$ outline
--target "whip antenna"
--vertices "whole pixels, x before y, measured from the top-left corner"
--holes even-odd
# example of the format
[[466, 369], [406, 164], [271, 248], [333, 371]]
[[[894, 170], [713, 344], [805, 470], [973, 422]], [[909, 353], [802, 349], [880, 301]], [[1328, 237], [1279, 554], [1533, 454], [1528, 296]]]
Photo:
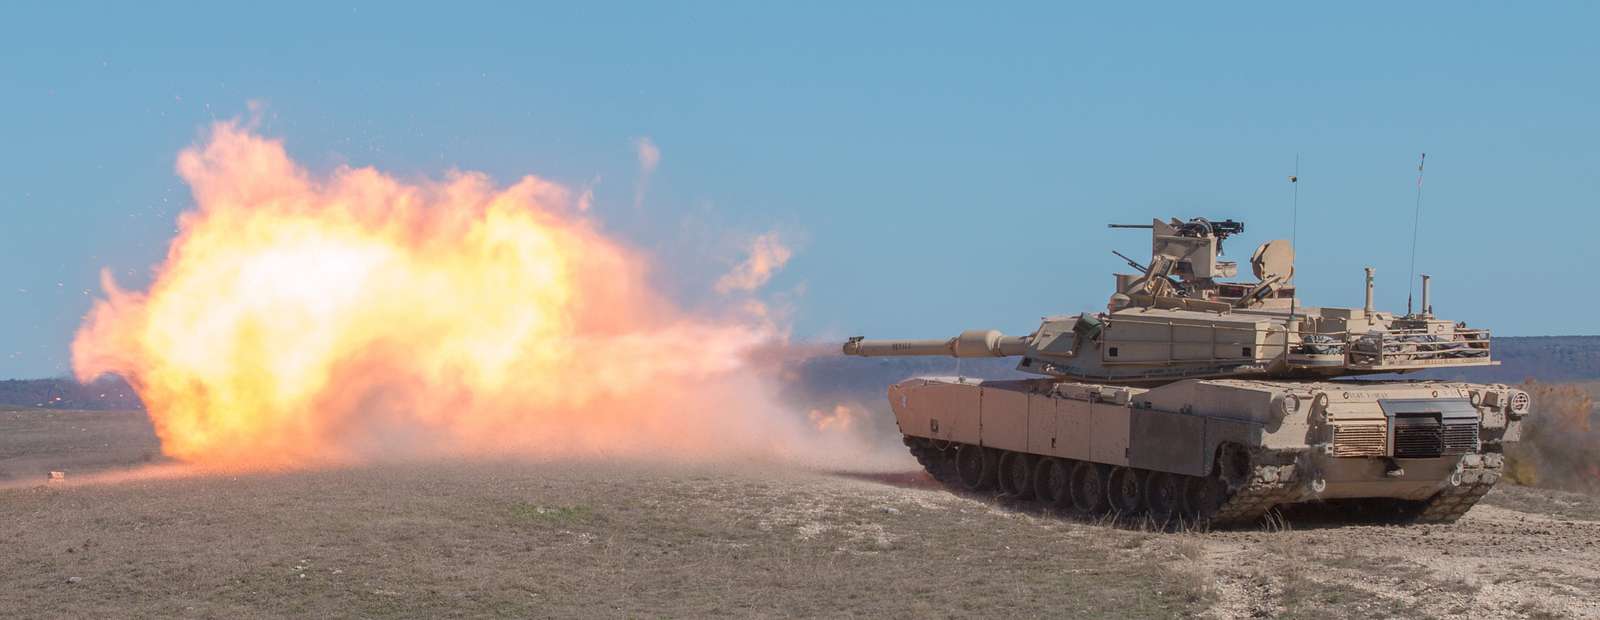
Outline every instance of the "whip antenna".
[[[1298, 199], [1298, 180], [1300, 157], [1299, 153], [1295, 155], [1294, 174], [1288, 177], [1292, 187], [1291, 228], [1291, 246], [1298, 254], [1297, 241]], [[1289, 352], [1289, 332], [1295, 317], [1297, 297], [1297, 286], [1290, 288], [1291, 305], [1285, 328], [1285, 348], [1284, 355], [1287, 362]]]
[[[1291, 247], [1295, 247], [1297, 240], [1298, 197], [1298, 177], [1299, 171], [1300, 155], [1297, 153], [1295, 157], [1294, 174], [1288, 178], [1293, 188], [1292, 199], [1291, 224]], [[1291, 294], [1291, 300], [1295, 296]]]
[[1418, 233], [1420, 222], [1420, 213], [1423, 191], [1423, 175], [1426, 155], [1424, 151], [1419, 161], [1415, 203], [1413, 236], [1411, 248], [1410, 273], [1408, 280], [1407, 316], [1411, 316], [1413, 312], [1413, 297], [1415, 274], [1416, 252], [1418, 240]]

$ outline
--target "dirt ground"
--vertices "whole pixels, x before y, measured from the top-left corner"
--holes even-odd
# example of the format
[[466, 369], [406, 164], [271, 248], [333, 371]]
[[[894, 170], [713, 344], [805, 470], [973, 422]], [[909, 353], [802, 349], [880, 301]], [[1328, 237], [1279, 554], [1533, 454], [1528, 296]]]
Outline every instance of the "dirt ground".
[[[408, 462], [332, 470], [247, 474], [197, 473], [160, 461], [156, 441], [138, 412], [0, 411], [0, 617], [239, 617], [718, 616], [939, 617], [975, 615], [1081, 617], [1600, 617], [1600, 501], [1593, 497], [1501, 486], [1457, 525], [1408, 527], [1299, 524], [1259, 531], [1162, 533], [1074, 521], [945, 493], [918, 472], [818, 472], [761, 463], [671, 465], [614, 462]], [[49, 470], [67, 471], [65, 482], [44, 482]]]

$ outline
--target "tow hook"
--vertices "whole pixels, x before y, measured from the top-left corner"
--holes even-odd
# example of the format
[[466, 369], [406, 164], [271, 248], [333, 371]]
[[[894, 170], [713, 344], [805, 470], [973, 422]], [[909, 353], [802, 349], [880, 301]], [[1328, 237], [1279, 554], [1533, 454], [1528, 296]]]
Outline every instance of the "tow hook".
[[1384, 476], [1391, 478], [1399, 478], [1405, 476], [1405, 471], [1394, 458], [1385, 458], [1385, 469]]

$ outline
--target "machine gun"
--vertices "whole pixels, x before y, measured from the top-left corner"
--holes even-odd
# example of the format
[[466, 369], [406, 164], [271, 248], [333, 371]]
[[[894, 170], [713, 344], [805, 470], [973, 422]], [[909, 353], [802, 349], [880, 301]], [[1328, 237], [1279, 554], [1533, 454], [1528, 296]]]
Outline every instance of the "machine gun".
[[[1230, 219], [1214, 221], [1210, 221], [1205, 218], [1194, 218], [1187, 222], [1173, 225], [1180, 235], [1189, 236], [1203, 236], [1207, 234], [1214, 236], [1220, 240], [1244, 231], [1244, 223]], [[1153, 229], [1153, 224], [1109, 224], [1108, 228]]]

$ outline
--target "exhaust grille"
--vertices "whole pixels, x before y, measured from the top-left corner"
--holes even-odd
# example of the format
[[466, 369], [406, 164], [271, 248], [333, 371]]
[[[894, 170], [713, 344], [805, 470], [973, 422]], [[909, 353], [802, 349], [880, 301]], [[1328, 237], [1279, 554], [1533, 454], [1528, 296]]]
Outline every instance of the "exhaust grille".
[[1391, 428], [1390, 442], [1393, 456], [1399, 458], [1426, 458], [1473, 453], [1479, 449], [1479, 430], [1481, 419], [1478, 409], [1467, 398], [1429, 398], [1425, 399], [1382, 399], [1378, 401], [1384, 411]]
[[1338, 457], [1381, 456], [1385, 454], [1387, 427], [1382, 421], [1376, 423], [1335, 425], [1333, 439], [1334, 455]]
[[1396, 428], [1395, 435], [1394, 456], [1404, 458], [1433, 457], [1441, 455], [1443, 442], [1442, 431], [1441, 427], [1430, 425], [1411, 425]]
[[1469, 424], [1439, 425], [1434, 419], [1424, 423], [1413, 423], [1397, 426], [1395, 430], [1394, 456], [1405, 458], [1422, 458], [1471, 453], [1478, 449], [1478, 424]]

